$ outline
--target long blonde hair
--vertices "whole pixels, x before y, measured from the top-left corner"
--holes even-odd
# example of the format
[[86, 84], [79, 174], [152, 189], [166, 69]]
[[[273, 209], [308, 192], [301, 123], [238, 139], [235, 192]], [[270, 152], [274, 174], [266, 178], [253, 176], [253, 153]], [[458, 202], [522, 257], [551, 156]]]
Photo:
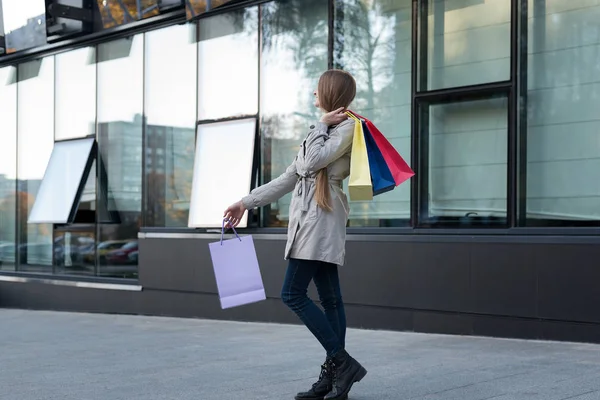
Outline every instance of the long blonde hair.
[[[356, 85], [355, 80], [351, 74], [345, 71], [333, 69], [322, 74], [319, 81], [317, 90], [320, 106], [326, 113], [337, 109], [341, 107], [347, 108], [354, 99], [356, 92]], [[315, 199], [319, 207], [326, 211], [332, 211], [331, 198], [327, 166], [317, 173], [315, 185]]]

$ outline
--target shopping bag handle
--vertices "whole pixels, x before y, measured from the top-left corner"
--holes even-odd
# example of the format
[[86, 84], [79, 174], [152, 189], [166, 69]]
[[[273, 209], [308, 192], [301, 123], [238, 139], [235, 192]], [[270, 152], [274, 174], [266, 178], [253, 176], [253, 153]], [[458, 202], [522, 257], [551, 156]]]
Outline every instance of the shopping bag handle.
[[[222, 224], [221, 241], [221, 245], [223, 244], [223, 240], [225, 229], [225, 223], [226, 221], [229, 222], [229, 220], [228, 218], [224, 218]], [[241, 242], [242, 240], [235, 229], [235, 228], [232, 224], [231, 227], [233, 230], [237, 238], [238, 238]]]

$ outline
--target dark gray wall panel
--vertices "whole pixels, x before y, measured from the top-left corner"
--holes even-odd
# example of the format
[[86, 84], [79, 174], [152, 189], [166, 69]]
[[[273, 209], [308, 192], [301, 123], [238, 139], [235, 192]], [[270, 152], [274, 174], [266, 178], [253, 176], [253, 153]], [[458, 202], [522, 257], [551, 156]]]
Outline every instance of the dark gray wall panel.
[[86, 289], [66, 286], [62, 286], [34, 283], [18, 283], [0, 282], [0, 307], [49, 310], [66, 310], [80, 312], [116, 313], [129, 314], [138, 314], [142, 301], [139, 292]]
[[473, 305], [471, 311], [478, 313], [510, 316], [537, 317], [537, 282], [536, 265], [533, 261], [531, 245], [515, 244], [493, 244], [480, 243], [471, 245], [471, 289]]
[[551, 246], [531, 246], [532, 257], [538, 272], [539, 298], [539, 317], [550, 319], [573, 321], [600, 322], [600, 245], [578, 245], [564, 244]]
[[287, 268], [287, 262], [284, 258], [285, 246], [286, 242], [283, 240], [255, 240], [254, 241], [260, 266], [266, 293], [270, 297], [279, 298], [281, 293], [282, 284], [284, 279]]
[[414, 330], [418, 332], [447, 334], [466, 335], [472, 334], [472, 323], [471, 316], [458, 313], [444, 313], [425, 311], [421, 311], [415, 310], [413, 314], [413, 322]]
[[415, 308], [420, 309], [452, 311], [459, 311], [468, 309], [470, 304], [470, 270], [469, 245], [465, 243], [436, 243], [412, 243], [412, 254], [409, 279], [411, 286], [412, 303]]
[[515, 318], [478, 315], [472, 315], [472, 322], [473, 334], [480, 336], [490, 336], [510, 338], [533, 339], [537, 339], [541, 338], [540, 321], [535, 319]]
[[[568, 244], [560, 244], [556, 237], [506, 237], [459, 236], [379, 236], [348, 240], [347, 264], [341, 268], [342, 290], [346, 302], [349, 326], [356, 327], [442, 333], [600, 342], [600, 297], [599, 238], [585, 237], [577, 244], [574, 237], [568, 237]], [[208, 246], [216, 238], [197, 235], [193, 238], [180, 235], [176, 238], [140, 238], [140, 292], [94, 289], [36, 283], [0, 282], [0, 307], [139, 314], [299, 324], [297, 317], [282, 304], [279, 298], [287, 264], [283, 257], [285, 239], [256, 235], [255, 242], [268, 299], [263, 302], [229, 310], [220, 309]], [[308, 293], [317, 300], [316, 291], [312, 285]]]
[[355, 328], [372, 329], [392, 330], [399, 331], [410, 331], [414, 330], [413, 323], [413, 314], [412, 310], [408, 310], [382, 307], [376, 307], [360, 305], [351, 305], [346, 305], [346, 310], [348, 325]]
[[340, 274], [343, 296], [346, 302], [368, 305], [383, 305], [393, 307], [412, 307], [411, 286], [408, 279], [410, 270], [413, 263], [411, 249], [413, 244], [405, 243], [365, 241], [366, 242], [349, 242], [347, 246], [346, 265], [340, 268]]
[[145, 239], [139, 241], [140, 252], [139, 257], [140, 270], [139, 275], [141, 284], [145, 287], [167, 290], [192, 291], [211, 293], [217, 292], [208, 245], [209, 241], [194, 239]]
[[540, 339], [548, 340], [567, 341], [591, 343], [600, 343], [600, 325], [596, 324], [553, 321], [540, 321]]

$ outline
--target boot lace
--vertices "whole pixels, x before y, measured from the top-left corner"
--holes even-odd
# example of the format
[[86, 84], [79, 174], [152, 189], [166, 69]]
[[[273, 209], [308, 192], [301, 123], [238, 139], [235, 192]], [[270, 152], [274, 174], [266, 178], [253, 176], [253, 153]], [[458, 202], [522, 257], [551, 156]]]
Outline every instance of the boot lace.
[[331, 377], [333, 390], [336, 390], [337, 386], [338, 376], [337, 372], [337, 368], [333, 360], [330, 363], [331, 373]]
[[328, 367], [327, 363], [324, 363], [321, 367], [321, 371], [318, 380], [311, 386], [314, 388], [320, 384], [326, 377], [328, 374]]

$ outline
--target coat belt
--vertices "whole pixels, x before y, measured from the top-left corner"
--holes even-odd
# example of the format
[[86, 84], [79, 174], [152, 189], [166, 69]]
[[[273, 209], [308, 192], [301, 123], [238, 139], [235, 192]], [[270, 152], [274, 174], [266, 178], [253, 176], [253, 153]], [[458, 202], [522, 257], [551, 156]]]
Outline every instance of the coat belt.
[[[308, 196], [308, 184], [316, 182], [316, 178], [299, 176], [298, 180], [299, 184], [297, 189], [297, 193], [301, 198], [301, 211], [308, 211], [308, 207], [309, 205], [307, 200]], [[329, 184], [337, 186], [342, 188], [342, 180], [333, 178], [329, 178]]]

